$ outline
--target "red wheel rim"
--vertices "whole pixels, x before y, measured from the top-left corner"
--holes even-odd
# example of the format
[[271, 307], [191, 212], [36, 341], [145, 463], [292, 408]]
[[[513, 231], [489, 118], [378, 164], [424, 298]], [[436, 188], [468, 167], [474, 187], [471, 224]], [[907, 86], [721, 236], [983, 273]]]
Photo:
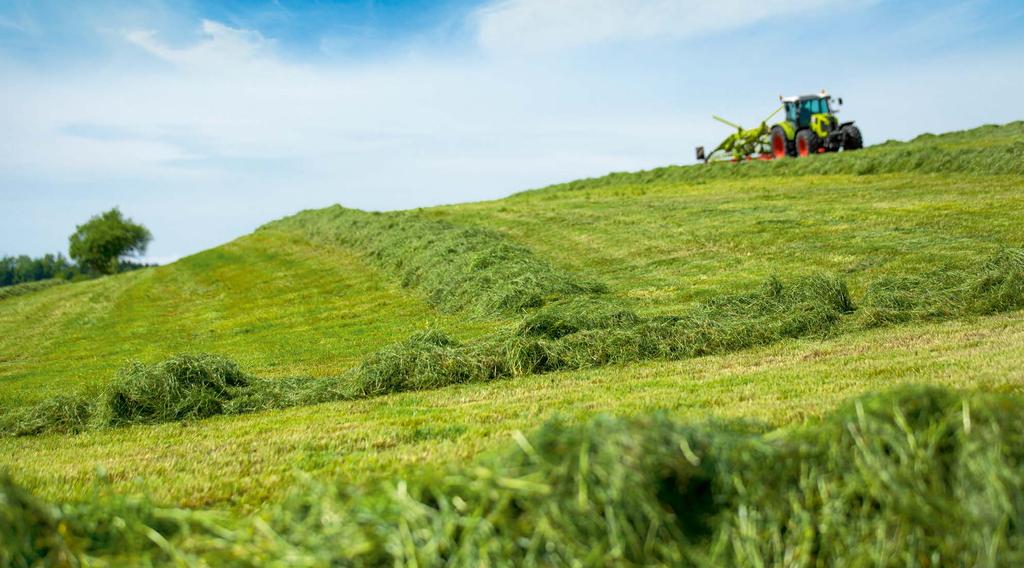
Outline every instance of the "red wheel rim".
[[785, 144], [784, 137], [780, 135], [777, 135], [772, 138], [772, 146], [773, 154], [775, 158], [781, 158], [785, 157]]
[[803, 138], [799, 138], [797, 141], [797, 148], [799, 156], [804, 157], [809, 156], [809, 146], [807, 141]]

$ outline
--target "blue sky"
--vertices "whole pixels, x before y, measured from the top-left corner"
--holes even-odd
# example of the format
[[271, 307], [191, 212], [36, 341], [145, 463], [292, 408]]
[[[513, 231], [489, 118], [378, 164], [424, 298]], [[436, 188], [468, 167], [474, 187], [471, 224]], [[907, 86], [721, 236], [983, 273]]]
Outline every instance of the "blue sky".
[[1017, 1], [927, 2], [800, 0], [502, 0], [259, 2], [60, 2], [0, 0], [0, 254], [37, 254], [66, 250], [67, 235], [90, 215], [115, 206], [153, 230], [149, 259], [167, 261], [236, 238], [263, 223], [303, 209], [334, 204], [380, 210], [495, 198], [520, 190], [585, 176], [691, 162], [695, 144], [714, 145], [729, 131], [709, 118], [714, 113], [751, 125], [773, 110], [778, 95], [828, 90], [845, 98], [844, 117], [858, 121], [868, 143], [1024, 118], [1024, 3]]

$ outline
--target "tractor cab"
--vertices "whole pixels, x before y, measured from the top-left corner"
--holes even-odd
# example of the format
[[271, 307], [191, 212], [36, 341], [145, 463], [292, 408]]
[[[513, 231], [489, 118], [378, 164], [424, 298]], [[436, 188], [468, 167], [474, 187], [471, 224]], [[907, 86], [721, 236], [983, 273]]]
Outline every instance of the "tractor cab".
[[787, 121], [791, 122], [799, 128], [809, 128], [811, 125], [812, 117], [817, 114], [832, 115], [833, 113], [830, 103], [831, 97], [824, 93], [817, 95], [806, 95], [798, 97], [788, 97], [782, 98]]

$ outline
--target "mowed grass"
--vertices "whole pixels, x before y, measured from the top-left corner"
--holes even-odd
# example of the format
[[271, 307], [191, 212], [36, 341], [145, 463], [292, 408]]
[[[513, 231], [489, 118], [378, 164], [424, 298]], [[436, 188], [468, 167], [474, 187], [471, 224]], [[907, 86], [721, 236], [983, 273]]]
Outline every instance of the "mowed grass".
[[[848, 396], [910, 382], [996, 390], [1020, 390], [1024, 379], [1024, 313], [886, 328], [825, 339], [792, 340], [743, 352], [672, 362], [655, 362], [545, 375], [198, 421], [90, 432], [0, 440], [0, 461], [34, 492], [56, 499], [88, 498], [99, 466], [119, 491], [149, 490], [159, 502], [249, 510], [282, 495], [299, 472], [357, 483], [460, 461], [507, 441], [512, 430], [532, 430], [554, 413], [577, 419], [598, 413], [628, 414], [662, 408], [687, 419], [712, 415], [788, 424], [822, 414]], [[494, 230], [561, 269], [610, 285], [609, 297], [645, 315], [678, 313], [695, 302], [721, 294], [749, 292], [773, 274], [786, 278], [826, 271], [846, 279], [856, 300], [877, 277], [922, 273], [948, 265], [962, 268], [981, 261], [1005, 246], [1024, 247], [1024, 181], [1021, 176], [952, 172], [823, 175], [745, 163], [764, 175], [729, 176], [729, 172], [621, 175], [525, 193], [504, 200], [423, 210], [427, 217]], [[435, 311], [421, 290], [400, 287], [397, 279], [354, 250], [311, 242], [278, 226], [158, 269], [46, 290], [0, 302], [0, 404], [10, 407], [109, 380], [128, 357], [154, 362], [182, 350], [217, 352], [237, 361], [244, 371], [268, 377], [333, 375], [389, 343], [405, 339], [431, 322], [461, 340], [489, 331], [504, 323]], [[1005, 148], [1004, 131], [996, 130], [993, 139], [973, 140], [978, 147]]]
[[[927, 272], [943, 266], [965, 267], [991, 256], [999, 247], [1024, 247], [1024, 177], [951, 173], [907, 173], [864, 175], [775, 175], [783, 164], [726, 164], [668, 169], [662, 174], [622, 174], [519, 194], [503, 200], [426, 209], [423, 214], [467, 226], [491, 228], [574, 274], [610, 285], [611, 294], [642, 315], [678, 313], [693, 302], [720, 294], [748, 292], [773, 275], [791, 277], [829, 271], [845, 279], [856, 299], [875, 278]], [[364, 355], [434, 322], [460, 339], [492, 327], [478, 318], [448, 317], [426, 305], [428, 297], [419, 291], [400, 288], [396, 278], [353, 250], [308, 241], [302, 230], [285, 231], [286, 222], [164, 267], [9, 298], [0, 303], [0, 408], [45, 398], [58, 391], [108, 381], [127, 358], [156, 361], [183, 350], [212, 351], [229, 357], [260, 376], [331, 375], [344, 371]], [[1024, 127], [1018, 124], [922, 139], [899, 147], [983, 148], [995, 153], [1022, 145]], [[848, 155], [853, 160], [893, 153], [885, 147]], [[335, 211], [326, 208], [319, 216], [328, 219]], [[757, 175], [730, 176], [732, 171]]]
[[494, 327], [480, 318], [468, 323], [436, 312], [350, 252], [336, 247], [317, 247], [291, 233], [264, 230], [168, 265], [59, 287], [4, 300], [0, 307], [0, 408], [22, 405], [57, 394], [104, 384], [128, 359], [158, 360], [181, 351], [213, 351], [234, 359], [247, 370], [268, 377], [336, 374], [381, 345], [403, 339], [410, 331], [432, 325], [464, 338]]
[[851, 396], [908, 383], [948, 385], [959, 388], [1006, 392], [1024, 392], [1024, 314], [1020, 313], [937, 324], [899, 326], [822, 340], [797, 340], [728, 355], [524, 377], [494, 383], [478, 384], [200, 421], [89, 432], [73, 436], [54, 435], [0, 439], [0, 467], [9, 467], [26, 487], [48, 499], [88, 499], [101, 470], [117, 492], [148, 491], [157, 502], [192, 507], [223, 507], [246, 512], [283, 496], [301, 474], [361, 485], [374, 479], [410, 475], [450, 463], [466, 463], [478, 453], [509, 444], [513, 431], [531, 431], [554, 414], [577, 421], [598, 414], [630, 415], [660, 408], [681, 419], [701, 420], [713, 416], [761, 421], [771, 425], [787, 425], [820, 416]]
[[[522, 194], [504, 200], [436, 208], [426, 213], [455, 222], [489, 227], [563, 265], [608, 283], [615, 294], [634, 300], [638, 310], [650, 313], [672, 313], [697, 299], [748, 290], [773, 275], [792, 276], [824, 271], [843, 276], [857, 298], [867, 283], [880, 276], [924, 272], [943, 265], [964, 266], [985, 258], [1002, 247], [1024, 245], [1024, 223], [1019, 222], [1024, 206], [1024, 178], [1017, 176], [966, 176], [943, 174], [887, 174], [866, 176], [763, 177], [695, 183], [679, 182], [625, 183], [571, 191], [555, 188]], [[734, 164], [720, 164], [708, 167], [729, 168]]]

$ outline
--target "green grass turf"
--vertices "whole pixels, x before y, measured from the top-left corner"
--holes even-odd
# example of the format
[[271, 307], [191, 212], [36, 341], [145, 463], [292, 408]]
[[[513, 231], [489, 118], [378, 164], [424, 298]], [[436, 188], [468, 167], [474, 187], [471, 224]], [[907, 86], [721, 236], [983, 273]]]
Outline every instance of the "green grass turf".
[[437, 312], [348, 251], [335, 247], [315, 246], [291, 233], [264, 230], [165, 266], [59, 287], [4, 300], [0, 310], [0, 407], [11, 407], [110, 380], [127, 359], [153, 360], [181, 351], [212, 351], [233, 358], [248, 371], [268, 376], [327, 375], [347, 367], [384, 344], [402, 339], [411, 331], [433, 324], [461, 337], [494, 327], [484, 319], [467, 322]]
[[[251, 508], [282, 493], [297, 470], [355, 481], [470, 457], [518, 429], [530, 430], [553, 412], [579, 417], [598, 412], [629, 413], [661, 407], [686, 416], [718, 415], [762, 419], [779, 425], [822, 413], [847, 396], [904, 382], [935, 382], [970, 388], [1020, 389], [1024, 364], [1024, 315], [1012, 315], [883, 329], [824, 340], [804, 339], [739, 353], [671, 363], [650, 363], [540, 376], [234, 417], [61, 436], [0, 440], [0, 460], [33, 490], [55, 498], [86, 497], [97, 466], [107, 469], [117, 489], [145, 488], [166, 503]], [[676, 313], [699, 298], [749, 290], [773, 274], [791, 276], [831, 270], [848, 280], [856, 298], [874, 278], [979, 262], [1003, 246], [1024, 246], [1024, 178], [1005, 167], [999, 175], [949, 166], [914, 169], [913, 148], [974, 148], [995, 154], [1018, 151], [1023, 141], [1020, 124], [849, 154], [786, 164], [726, 164], [615, 176], [529, 192], [498, 201], [433, 208], [424, 214], [459, 225], [491, 228], [559, 267], [610, 284], [611, 294], [645, 314]], [[306, 240], [301, 232], [267, 229], [164, 267], [49, 289], [0, 301], [0, 409], [108, 381], [127, 358], [155, 361], [182, 350], [212, 351], [235, 359], [245, 371], [271, 377], [336, 374], [383, 345], [405, 338], [430, 322], [459, 338], [471, 338], [494, 328], [498, 322], [441, 313], [355, 251]], [[843, 174], [824, 175], [830, 161]]]
[[1019, 566], [1024, 560], [1024, 528], [1017, 522], [1024, 507], [1024, 396], [987, 393], [960, 393], [934, 386], [914, 386], [861, 396], [807, 425], [770, 429], [745, 421], [676, 421], [661, 411], [637, 418], [598, 417], [580, 424], [554, 419], [527, 436], [517, 434], [498, 453], [434, 472], [391, 479], [359, 488], [302, 478], [285, 499], [267, 505], [254, 515], [231, 515], [215, 510], [168, 508], [136, 495], [112, 494], [102, 488], [86, 502], [56, 503], [41, 501], [0, 473], [0, 564], [20, 566], [63, 564], [213, 566], [768, 566], [791, 565], [884, 566]]
[[8, 466], [27, 487], [50, 499], [88, 498], [99, 468], [103, 468], [116, 491], [149, 491], [158, 502], [189, 506], [215, 506], [248, 510], [284, 494], [298, 472], [359, 483], [469, 459], [478, 453], [505, 443], [514, 430], [529, 431], [554, 414], [577, 420], [599, 413], [630, 414], [661, 408], [681, 418], [700, 419], [709, 415], [757, 420], [779, 426], [822, 415], [850, 396], [907, 383], [942, 384], [960, 388], [1024, 392], [1024, 313], [1016, 313], [973, 320], [887, 328], [822, 340], [787, 341], [767, 348], [677, 362], [660, 362], [576, 372], [523, 377], [494, 383], [478, 384], [208, 420], [90, 432], [73, 436], [51, 435], [23, 438], [0, 438], [0, 467]]
[[[605, 280], [616, 294], [635, 300], [640, 310], [653, 313], [673, 313], [692, 300], [752, 288], [769, 276], [831, 271], [847, 279], [856, 297], [867, 283], [878, 276], [926, 271], [942, 263], [965, 264], [987, 257], [1000, 247], [1024, 245], [1024, 229], [1017, 215], [1024, 210], [1024, 182], [1021, 177], [888, 174], [875, 176], [811, 176], [787, 178], [764, 177], [693, 184], [669, 182], [612, 185], [577, 191], [543, 191], [524, 194], [505, 200], [432, 209], [428, 213], [456, 222], [490, 227], [571, 269]], [[710, 167], [734, 167], [730, 163]]]

